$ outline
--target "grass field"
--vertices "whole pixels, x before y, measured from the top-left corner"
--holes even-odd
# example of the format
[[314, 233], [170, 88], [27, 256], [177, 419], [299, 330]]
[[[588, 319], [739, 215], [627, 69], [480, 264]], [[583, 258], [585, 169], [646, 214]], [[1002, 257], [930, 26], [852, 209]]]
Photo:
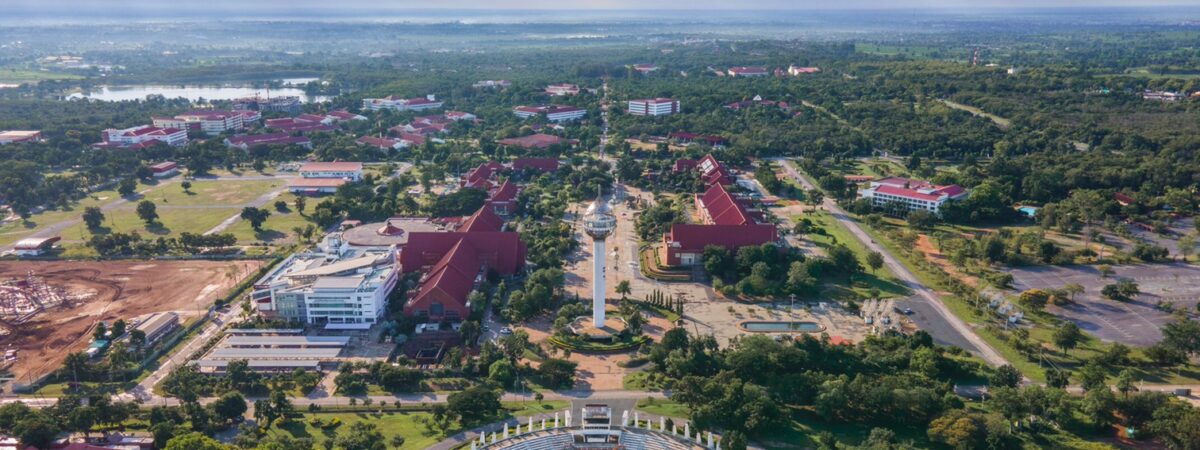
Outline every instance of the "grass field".
[[[7, 245], [33, 233], [48, 225], [68, 220], [78, 219], [86, 207], [101, 206], [121, 199], [114, 189], [92, 193], [67, 209], [48, 210], [31, 216], [26, 222], [19, 221], [11, 222], [0, 225], [0, 245]], [[137, 188], [139, 192], [156, 187], [153, 185], [139, 184]], [[69, 240], [72, 236], [63, 236]], [[75, 234], [76, 239], [79, 234]]]
[[689, 409], [684, 405], [670, 400], [654, 398], [639, 399], [636, 405], [637, 409], [644, 411], [651, 414], [671, 417], [684, 418], [688, 418], [690, 414]]
[[810, 233], [803, 238], [819, 246], [827, 249], [836, 244], [843, 244], [856, 254], [864, 269], [864, 273], [856, 277], [855, 286], [851, 287], [860, 297], [870, 297], [870, 292], [872, 288], [879, 290], [882, 298], [886, 298], [907, 295], [908, 291], [899, 281], [895, 274], [885, 266], [872, 273], [869, 269], [866, 261], [869, 250], [859, 241], [843, 226], [827, 214], [819, 212], [805, 216], [817, 226], [825, 230], [825, 235]]
[[[184, 208], [178, 209], [160, 207], [156, 210], [159, 218], [155, 225], [148, 226], [136, 213], [136, 205], [133, 204], [105, 212], [104, 230], [99, 230], [98, 233], [111, 232], [138, 232], [143, 238], [174, 237], [186, 232], [197, 234], [202, 234], [216, 226], [226, 219], [239, 212], [241, 208], [227, 207]], [[62, 232], [64, 239], [89, 239], [92, 233], [87, 230], [85, 224], [79, 223]]]
[[[307, 226], [313, 223], [295, 210], [295, 196], [290, 193], [285, 193], [279, 196], [276, 200], [285, 202], [288, 206], [287, 211], [280, 211], [274, 207], [274, 200], [263, 207], [272, 213], [262, 225], [262, 231], [255, 232], [248, 221], [239, 221], [225, 231], [233, 233], [241, 243], [258, 242], [275, 243], [295, 241], [294, 228]], [[318, 199], [307, 199], [305, 206], [305, 215], [310, 214], [314, 212], [319, 201]]]
[[263, 195], [286, 185], [286, 180], [204, 180], [191, 180], [192, 185], [188, 192], [184, 191], [179, 182], [169, 182], [145, 195], [145, 200], [150, 200], [161, 206], [217, 206], [221, 205], [238, 206], [248, 203]]
[[11, 68], [0, 68], [0, 83], [9, 83], [16, 84], [49, 80], [74, 79], [82, 79], [82, 76], [72, 74], [46, 71], [40, 71]]
[[938, 100], [942, 103], [952, 108], [968, 112], [976, 116], [987, 118], [1000, 127], [1006, 129], [1011, 126], [1011, 120], [992, 114], [985, 112], [979, 108], [954, 102], [949, 100]]

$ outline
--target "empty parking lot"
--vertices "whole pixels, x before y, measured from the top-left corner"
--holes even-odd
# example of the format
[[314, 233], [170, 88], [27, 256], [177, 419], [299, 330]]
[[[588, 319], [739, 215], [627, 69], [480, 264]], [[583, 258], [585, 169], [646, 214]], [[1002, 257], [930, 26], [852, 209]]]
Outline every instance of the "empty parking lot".
[[[1161, 340], [1160, 327], [1171, 320], [1171, 314], [1158, 308], [1160, 301], [1170, 301], [1175, 309], [1194, 312], [1200, 296], [1200, 267], [1184, 264], [1140, 264], [1114, 267], [1114, 275], [1103, 279], [1095, 266], [1047, 266], [1016, 268], [1010, 271], [1015, 279], [1014, 287], [1020, 291], [1035, 288], [1060, 288], [1073, 282], [1085, 287], [1085, 293], [1075, 296], [1076, 304], [1047, 307], [1048, 311], [1070, 320], [1100, 339], [1147, 347]], [[1132, 302], [1117, 302], [1100, 297], [1100, 289], [1123, 278], [1134, 280], [1139, 286], [1141, 293]]]

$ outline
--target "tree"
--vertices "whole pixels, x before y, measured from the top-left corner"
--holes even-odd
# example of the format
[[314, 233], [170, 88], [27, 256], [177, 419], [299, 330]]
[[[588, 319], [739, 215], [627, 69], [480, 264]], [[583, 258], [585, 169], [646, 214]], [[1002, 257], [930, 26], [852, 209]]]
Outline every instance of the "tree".
[[564, 388], [572, 386], [575, 380], [575, 370], [578, 364], [564, 359], [550, 358], [546, 358], [538, 368], [538, 374], [545, 386], [552, 388]]
[[174, 437], [167, 442], [164, 450], [227, 450], [226, 446], [215, 440], [198, 432], [192, 432]]
[[1096, 361], [1092, 360], [1086, 363], [1079, 371], [1079, 381], [1081, 386], [1085, 391], [1100, 390], [1109, 391], [1108, 387], [1106, 383], [1106, 372]]
[[1197, 246], [1197, 235], [1193, 233], [1180, 237], [1177, 242], [1177, 250], [1186, 262], [1192, 253], [1194, 252]]
[[873, 273], [882, 267], [884, 263], [883, 257], [881, 253], [876, 251], [871, 251], [867, 256], [866, 261], [867, 265], [871, 270], [872, 274]]
[[1018, 297], [1018, 302], [1028, 308], [1038, 311], [1043, 310], [1049, 301], [1051, 295], [1046, 291], [1041, 289], [1033, 288], [1022, 292]]
[[190, 194], [190, 188], [192, 187], [192, 183], [186, 180], [181, 182], [181, 186], [184, 192]]
[[1104, 286], [1101, 291], [1101, 295], [1112, 300], [1125, 302], [1130, 301], [1141, 292], [1137, 283], [1128, 279], [1122, 279], [1115, 283]]
[[98, 322], [93, 330], [93, 340], [99, 341], [100, 340], [105, 340], [107, 336], [107, 328], [103, 322]]
[[924, 210], [913, 210], [907, 214], [906, 219], [910, 227], [921, 230], [926, 230], [932, 228], [937, 223], [937, 217], [928, 211]]
[[120, 337], [125, 334], [127, 325], [124, 319], [117, 319], [113, 324], [111, 328], [111, 336], [115, 339]]
[[495, 416], [501, 407], [499, 396], [496, 392], [481, 385], [477, 385], [462, 391], [450, 394], [447, 400], [447, 408], [450, 413], [460, 418], [460, 422], [465, 425], [480, 423]]
[[303, 216], [305, 213], [306, 199], [307, 198], [301, 195], [297, 195], [294, 200], [293, 203], [297, 212]]
[[136, 189], [137, 185], [137, 181], [132, 178], [123, 178], [118, 184], [117, 191], [120, 196], [125, 197], [129, 197], [133, 195]]
[[338, 434], [334, 441], [334, 446], [339, 449], [344, 450], [386, 450], [385, 438], [379, 431], [374, 423], [363, 422], [355, 422]]
[[1115, 410], [1116, 400], [1114, 395], [1110, 389], [1104, 388], [1088, 390], [1084, 395], [1084, 398], [1081, 404], [1081, 409], [1084, 414], [1096, 429], [1100, 430], [1108, 428], [1113, 422], [1113, 411]]
[[99, 207], [86, 207], [83, 213], [82, 218], [88, 230], [93, 231], [100, 229], [105, 219], [105, 217], [102, 211]]
[[1069, 384], [1069, 372], [1057, 369], [1050, 369], [1046, 371], [1046, 380], [1047, 386], [1058, 389], [1065, 389]]
[[42, 413], [36, 413], [16, 423], [12, 430], [13, 433], [23, 445], [38, 448], [49, 448], [50, 443], [55, 439], [60, 432], [60, 429], [53, 419]]
[[156, 206], [152, 201], [144, 200], [139, 202], [136, 208], [137, 215], [148, 225], [153, 224], [159, 217], [156, 211]]
[[625, 300], [627, 296], [632, 292], [630, 284], [628, 280], [621, 280], [616, 287], [616, 292], [622, 296], [621, 299]]
[[265, 209], [246, 206], [241, 212], [240, 216], [243, 220], [247, 220], [255, 231], [262, 231], [262, 225], [271, 214], [271, 212]]
[[90, 406], [78, 406], [69, 412], [67, 422], [67, 428], [74, 431], [84, 433], [86, 436], [97, 423], [97, 413], [95, 408]]
[[966, 450], [986, 447], [985, 443], [988, 433], [985, 421], [981, 414], [961, 409], [957, 409], [949, 412], [931, 422], [927, 432], [930, 439], [959, 450]]
[[1055, 330], [1052, 337], [1055, 345], [1061, 349], [1064, 353], [1068, 353], [1077, 346], [1084, 336], [1080, 328], [1073, 322], [1067, 321]]
[[1068, 283], [1063, 286], [1063, 291], [1068, 294], [1069, 301], [1074, 302], [1076, 295], [1081, 294], [1085, 292], [1085, 288], [1081, 285], [1077, 283]]
[[274, 203], [274, 207], [277, 211], [282, 212], [287, 212], [287, 203], [282, 200], [278, 200]]
[[264, 428], [269, 428], [278, 416], [268, 400], [259, 399], [254, 402], [254, 416], [256, 421]]
[[996, 369], [994, 373], [989, 376], [989, 384], [992, 388], [1001, 387], [1009, 387], [1014, 388], [1019, 385], [1021, 378], [1020, 372], [1013, 366], [1008, 363]]
[[1116, 383], [1116, 387], [1123, 395], [1127, 399], [1131, 392], [1135, 392], [1139, 389], [1135, 385], [1136, 378], [1130, 369], [1125, 369], [1120, 372]]
[[1163, 440], [1168, 448], [1174, 450], [1200, 450], [1200, 409], [1190, 406], [1183, 402], [1169, 402], [1153, 412], [1153, 418], [1148, 427], [1155, 436]]
[[510, 388], [515, 380], [516, 375], [514, 366], [509, 359], [501, 359], [492, 363], [488, 369], [488, 380], [504, 388]]
[[231, 391], [224, 394], [213, 403], [213, 412], [225, 422], [234, 421], [242, 416], [247, 410], [247, 404], [243, 396], [239, 393], [235, 391]]
[[831, 247], [828, 251], [828, 257], [833, 267], [839, 272], [851, 277], [861, 271], [861, 266], [854, 252], [842, 244], [838, 244]]

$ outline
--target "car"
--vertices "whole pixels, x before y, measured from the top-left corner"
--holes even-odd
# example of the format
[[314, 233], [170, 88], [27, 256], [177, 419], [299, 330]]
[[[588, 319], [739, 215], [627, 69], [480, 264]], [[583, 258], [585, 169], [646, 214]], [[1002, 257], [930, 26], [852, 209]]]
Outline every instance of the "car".
[[481, 331], [486, 332], [490, 332], [491, 330], [489, 326], [485, 325], [484, 325], [481, 327]]
[[911, 308], [905, 307], [894, 307], [893, 309], [895, 313], [906, 315], [911, 315], [913, 314], [913, 310]]
[[514, 332], [513, 331], [510, 327], [505, 327], [500, 329], [499, 333], [502, 335], [510, 335]]

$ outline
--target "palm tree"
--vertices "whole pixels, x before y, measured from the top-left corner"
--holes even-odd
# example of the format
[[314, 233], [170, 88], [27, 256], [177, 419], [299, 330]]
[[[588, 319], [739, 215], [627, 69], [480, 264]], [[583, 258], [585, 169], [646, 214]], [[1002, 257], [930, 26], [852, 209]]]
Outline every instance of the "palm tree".
[[616, 287], [616, 292], [622, 296], [621, 299], [625, 300], [627, 295], [631, 294], [631, 288], [630, 284], [628, 280], [621, 280]]

